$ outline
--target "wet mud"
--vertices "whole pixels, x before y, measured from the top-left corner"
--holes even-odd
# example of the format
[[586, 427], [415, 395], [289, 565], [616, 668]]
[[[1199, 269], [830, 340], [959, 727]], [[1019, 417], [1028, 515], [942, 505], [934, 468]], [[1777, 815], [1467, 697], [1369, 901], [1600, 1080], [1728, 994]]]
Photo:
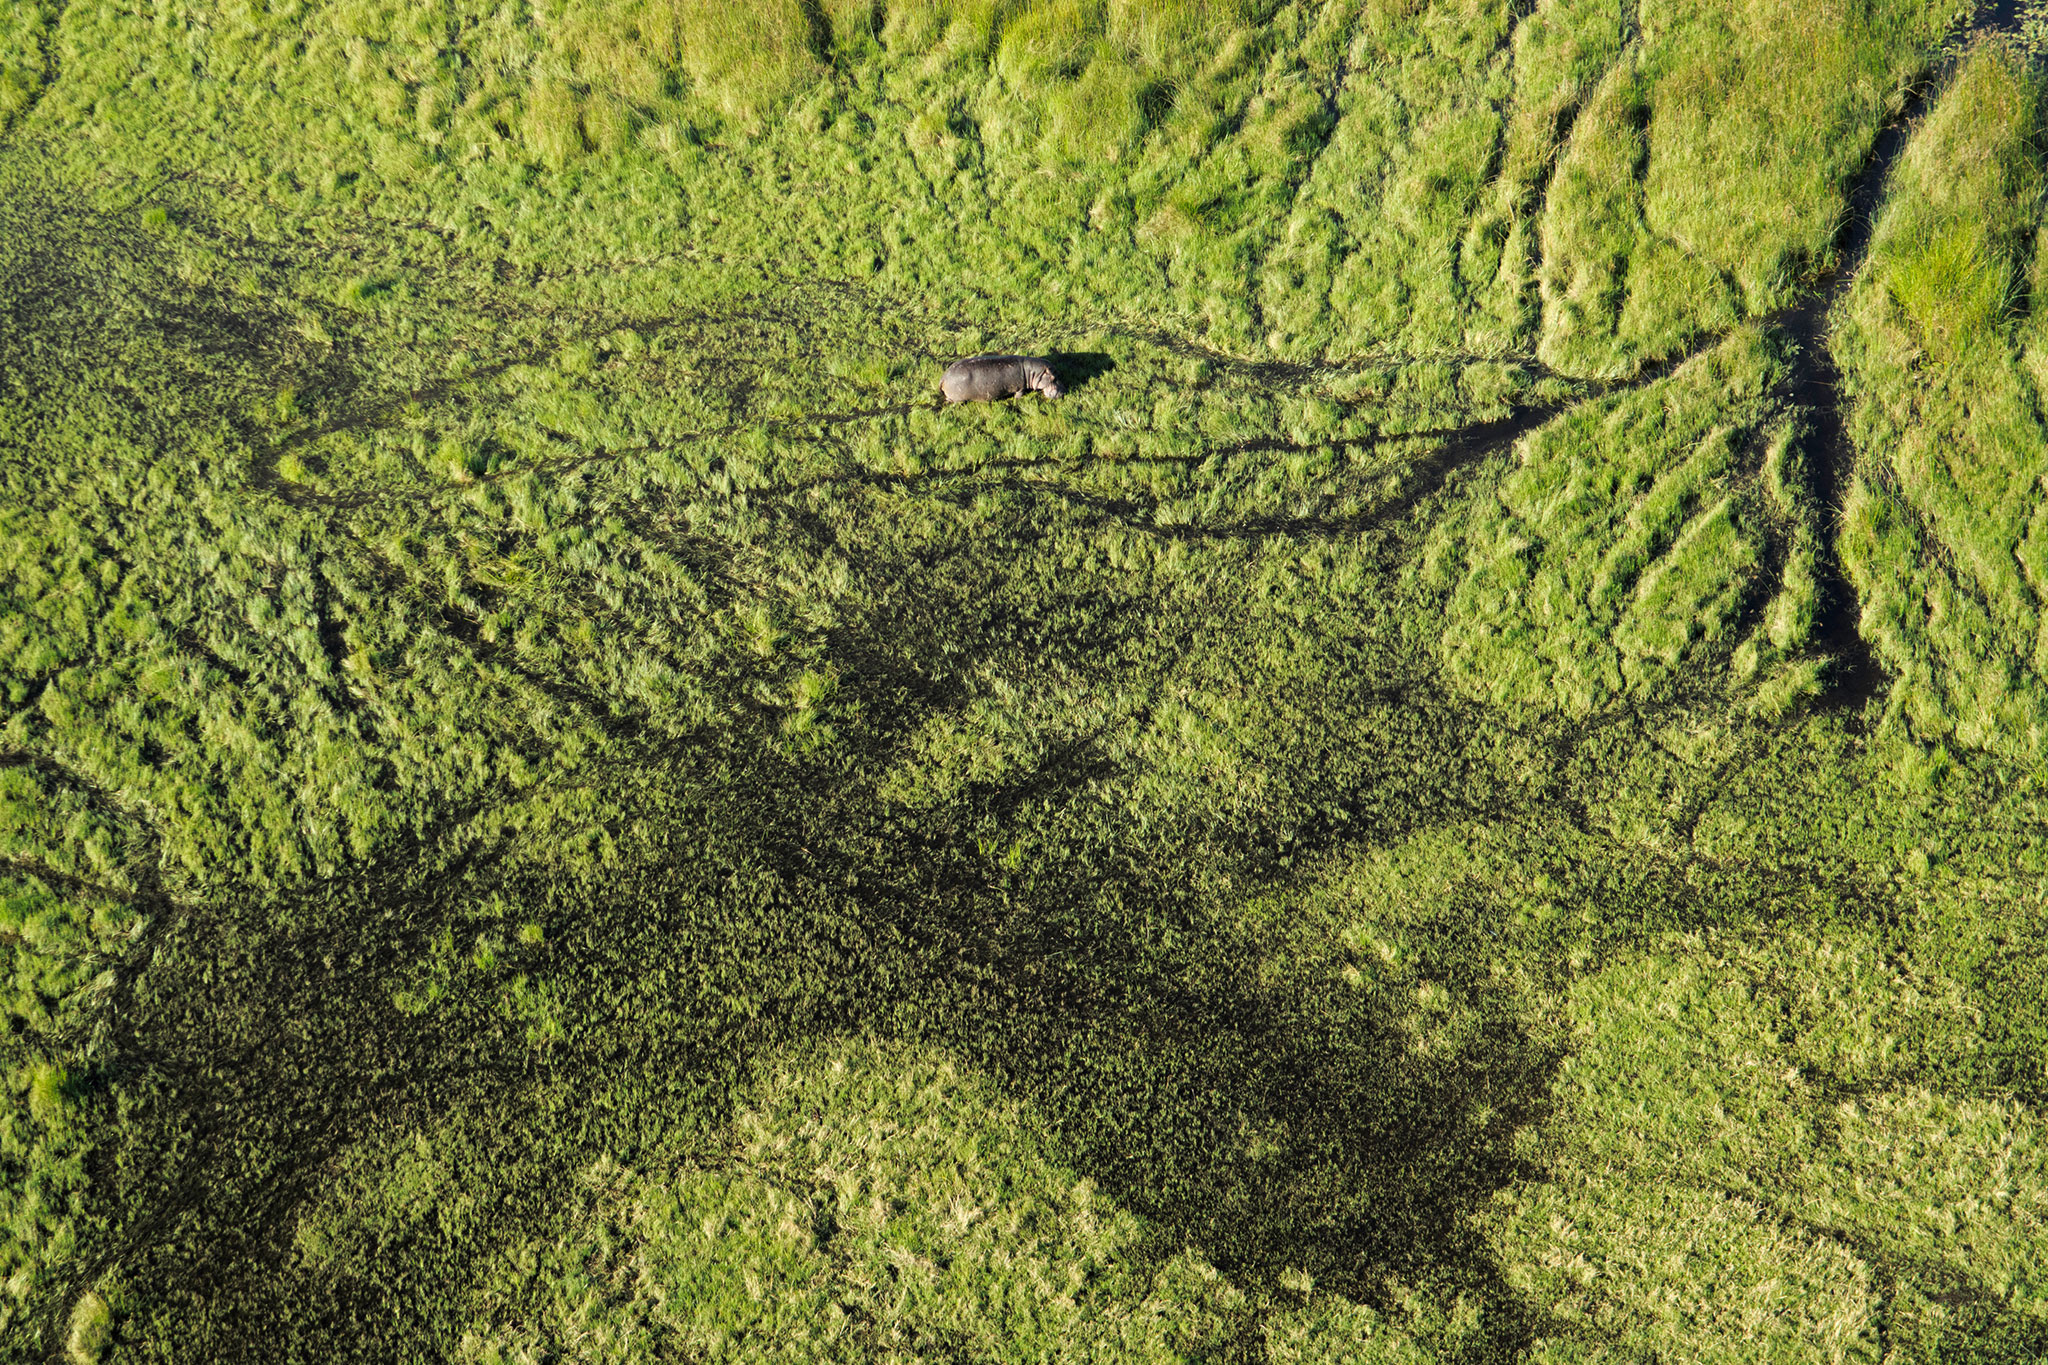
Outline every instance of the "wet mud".
[[1800, 438], [1812, 495], [1824, 519], [1815, 563], [1821, 588], [1814, 629], [1814, 643], [1833, 660], [1829, 672], [1831, 703], [1855, 711], [1879, 692], [1887, 676], [1861, 632], [1858, 596], [1840, 564], [1839, 546], [1843, 497], [1859, 458], [1848, 428], [1841, 373], [1828, 344], [1832, 315], [1867, 257], [1883, 192], [1926, 98], [1924, 89], [1877, 138], [1869, 164], [1853, 187], [1836, 246], [1836, 264], [1806, 301], [1770, 320], [1792, 345], [1792, 372], [1781, 388], [1782, 397], [1800, 410], [1806, 427]]

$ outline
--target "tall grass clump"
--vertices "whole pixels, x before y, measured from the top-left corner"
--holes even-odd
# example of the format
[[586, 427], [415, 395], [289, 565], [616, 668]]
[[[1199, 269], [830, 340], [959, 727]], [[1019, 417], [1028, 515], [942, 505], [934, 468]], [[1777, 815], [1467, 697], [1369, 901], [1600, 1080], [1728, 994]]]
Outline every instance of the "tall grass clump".
[[886, 0], [822, 0], [817, 12], [826, 29], [824, 35], [812, 34], [829, 38], [833, 60], [843, 62], [855, 62], [879, 55], [881, 35], [886, 24], [887, 8]]
[[944, 61], [986, 61], [994, 52], [1007, 22], [1030, 7], [1032, 0], [911, 0], [886, 4], [880, 39], [890, 52], [900, 55], [930, 54]]
[[1914, 325], [1926, 354], [1937, 362], [1950, 362], [1995, 333], [1999, 325], [2009, 319], [2017, 300], [2010, 256], [1988, 243], [1976, 224], [1958, 222], [1936, 231], [1914, 249], [1887, 263], [1884, 280], [1893, 300]]
[[1552, 183], [1542, 227], [1543, 267], [1540, 280], [1544, 311], [1537, 353], [1546, 363], [1567, 373], [1613, 377], [1629, 374], [1645, 362], [1675, 353], [1696, 334], [1727, 329], [1737, 318], [1734, 300], [1712, 264], [1655, 231], [1644, 217], [1641, 177], [1644, 164], [1656, 164], [1651, 135], [1655, 88], [1638, 53], [1625, 54], [1596, 87], [1579, 116]]
[[100, 1360], [112, 1337], [112, 1315], [108, 1304], [98, 1292], [88, 1291], [81, 1295], [74, 1306], [65, 1343], [65, 1357], [74, 1365], [93, 1365]]
[[1460, 276], [1472, 284], [1475, 296], [1474, 338], [1483, 349], [1520, 345], [1535, 320], [1532, 305], [1539, 202], [1581, 107], [1622, 51], [1625, 37], [1620, 16], [1612, 7], [1576, 0], [1554, 0], [1540, 5], [1513, 31], [1513, 90], [1502, 138], [1498, 170], [1467, 224], [1460, 246]]
[[[536, 20], [548, 46], [535, 65], [539, 80], [564, 82], [580, 94], [580, 116], [587, 124], [611, 114], [610, 101], [641, 112], [656, 109], [667, 96], [686, 95], [745, 128], [756, 128], [775, 107], [822, 76], [829, 51], [801, 0], [768, 0], [736, 6], [709, 0], [571, 0]], [[558, 109], [552, 116], [562, 122], [567, 116]]]
[[1665, 381], [1574, 411], [1524, 439], [1518, 461], [1466, 516], [1437, 529], [1425, 562], [1448, 594], [1444, 652], [1449, 674], [1474, 696], [1499, 704], [1587, 714], [1624, 697], [1658, 696], [1699, 665], [1732, 652], [1731, 632], [1759, 565], [1761, 521], [1747, 494], [1746, 438], [1769, 414], [1768, 395], [1784, 364], [1755, 329], [1743, 328], [1727, 343], [1679, 368]]
[[11, 5], [0, 17], [0, 133], [4, 133], [18, 115], [33, 103], [42, 90], [48, 62], [47, 46], [51, 39], [48, 30], [50, 18], [47, 6], [38, 1]]
[[756, 0], [736, 6], [717, 0], [641, 0], [635, 8], [635, 23], [656, 58], [686, 73], [695, 90], [726, 115], [752, 125], [783, 100], [820, 77], [823, 67], [812, 22], [799, 0]]
[[1285, 191], [1276, 196], [1286, 216], [1265, 252], [1260, 304], [1269, 331], [1258, 341], [1279, 353], [1352, 357], [1390, 344], [1412, 352], [1459, 348], [1477, 283], [1495, 273], [1493, 265], [1467, 265], [1458, 258], [1474, 206], [1495, 176], [1494, 160], [1513, 80], [1509, 65], [1495, 58], [1516, 32], [1514, 9], [1503, 3], [1423, 6], [1384, 3], [1326, 8], [1316, 28], [1275, 41], [1274, 79], [1247, 110], [1245, 143]]
[[[1834, 262], [1835, 238], [1852, 180], [1865, 165], [1881, 124], [1902, 103], [1906, 86], [1924, 72], [1949, 15], [1933, 7], [1890, 0], [1829, 0], [1792, 10], [1745, 0], [1712, 0], [1649, 19], [1597, 86], [1585, 86], [1586, 72], [1557, 83], [1547, 105], [1572, 124], [1542, 222], [1544, 315], [1539, 354], [1574, 374], [1622, 373], [1680, 350], [1690, 339], [1787, 306]], [[1510, 167], [1528, 164], [1531, 155], [1511, 146]], [[1542, 146], [1541, 120], [1524, 144]], [[1582, 104], [1572, 104], [1574, 88], [1590, 90]]]
[[1250, 0], [1167, 0], [1153, 5], [1127, 0], [1043, 0], [1013, 17], [1003, 32], [993, 64], [1015, 96], [1041, 110], [1045, 133], [1055, 150], [1077, 160], [1116, 159], [1171, 109], [1184, 83], [1228, 45], [1230, 37], [1257, 18]]
[[1700, 17], [1646, 48], [1645, 76], [1651, 87], [1653, 156], [1644, 176], [1646, 222], [1731, 277], [1751, 315], [1784, 306], [1812, 275], [1834, 264], [1836, 229], [1848, 184], [1865, 165], [1882, 118], [1902, 104], [1906, 84], [1923, 71], [1948, 16], [1929, 5], [1892, 0], [1820, 0], [1791, 9], [1747, 0], [1704, 7]]
[[1952, 86], [1906, 152], [1898, 177], [1900, 191], [1888, 203], [1873, 246], [1873, 259], [1888, 294], [1910, 325], [1909, 333], [1930, 360], [1948, 365], [1983, 347], [2003, 360], [2000, 336], [2017, 300], [2019, 258], [2036, 223], [2043, 180], [2038, 151], [2044, 90], [2039, 76], [1999, 47], [1986, 44], [1967, 59]]

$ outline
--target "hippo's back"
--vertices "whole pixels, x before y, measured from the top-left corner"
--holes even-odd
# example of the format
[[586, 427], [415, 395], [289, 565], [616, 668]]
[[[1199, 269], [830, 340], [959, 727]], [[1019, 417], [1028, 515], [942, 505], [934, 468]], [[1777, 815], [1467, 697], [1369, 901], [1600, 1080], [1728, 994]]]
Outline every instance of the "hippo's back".
[[947, 402], [990, 401], [1008, 397], [1028, 389], [1025, 358], [1016, 356], [978, 355], [955, 362], [946, 369], [942, 377], [942, 391]]

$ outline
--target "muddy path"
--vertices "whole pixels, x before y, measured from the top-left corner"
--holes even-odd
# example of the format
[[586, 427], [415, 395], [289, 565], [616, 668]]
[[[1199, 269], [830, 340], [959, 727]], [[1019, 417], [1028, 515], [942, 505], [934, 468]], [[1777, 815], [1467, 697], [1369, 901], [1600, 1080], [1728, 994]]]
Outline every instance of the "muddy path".
[[1801, 412], [1806, 429], [1799, 441], [1806, 455], [1808, 488], [1824, 520], [1816, 566], [1820, 584], [1813, 641], [1829, 659], [1829, 704], [1857, 712], [1886, 686], [1888, 673], [1861, 632], [1859, 596], [1842, 565], [1839, 546], [1844, 498], [1860, 458], [1848, 426], [1849, 399], [1830, 341], [1838, 309], [1866, 262], [1894, 168], [1934, 98], [1946, 87], [1969, 43], [2019, 35], [2028, 21], [2042, 16], [2038, 0], [1996, 0], [1981, 5], [1945, 46], [1950, 54], [1915, 82], [1900, 113], [1881, 127], [1865, 167], [1852, 184], [1835, 242], [1834, 263], [1803, 302], [1768, 319], [1793, 345], [1792, 373], [1781, 387], [1781, 396]]
[[1815, 644], [1833, 660], [1829, 673], [1833, 704], [1857, 710], [1883, 687], [1886, 675], [1860, 630], [1860, 601], [1841, 564], [1839, 546], [1843, 498], [1859, 457], [1848, 428], [1841, 372], [1828, 341], [1835, 310], [1854, 281], [1868, 253], [1885, 187], [1930, 94], [1931, 82], [1916, 92], [1901, 115], [1880, 131], [1867, 166], [1853, 186], [1836, 245], [1836, 264], [1804, 302], [1771, 320], [1793, 345], [1792, 370], [1780, 393], [1803, 414], [1806, 430], [1802, 437], [1811, 495], [1824, 520], [1816, 557], [1820, 589], [1814, 632]]

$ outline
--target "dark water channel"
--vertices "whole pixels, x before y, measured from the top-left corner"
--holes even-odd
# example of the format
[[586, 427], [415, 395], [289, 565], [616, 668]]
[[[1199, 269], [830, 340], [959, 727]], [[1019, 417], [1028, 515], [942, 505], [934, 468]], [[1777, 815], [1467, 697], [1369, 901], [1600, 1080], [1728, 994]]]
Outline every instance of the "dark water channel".
[[[1832, 700], [1837, 705], [1857, 710], [1883, 685], [1884, 673], [1861, 633], [1857, 595], [1842, 570], [1837, 549], [1843, 497], [1856, 465], [1856, 451], [1846, 425], [1842, 375], [1829, 347], [1830, 318], [1868, 257], [1877, 216], [1894, 167], [1934, 92], [1945, 84], [1956, 64], [1951, 56], [1914, 89], [1903, 110], [1879, 132], [1866, 167], [1852, 187], [1838, 237], [1835, 263], [1804, 302], [1771, 319], [1795, 347], [1794, 371], [1785, 388], [1786, 396], [1806, 411], [1810, 486], [1827, 519], [1817, 568], [1822, 585], [1814, 635], [1821, 648], [1835, 660], [1830, 677]], [[1963, 34], [1965, 42], [1982, 35], [2019, 33], [2027, 0], [1996, 0], [1979, 8]]]

